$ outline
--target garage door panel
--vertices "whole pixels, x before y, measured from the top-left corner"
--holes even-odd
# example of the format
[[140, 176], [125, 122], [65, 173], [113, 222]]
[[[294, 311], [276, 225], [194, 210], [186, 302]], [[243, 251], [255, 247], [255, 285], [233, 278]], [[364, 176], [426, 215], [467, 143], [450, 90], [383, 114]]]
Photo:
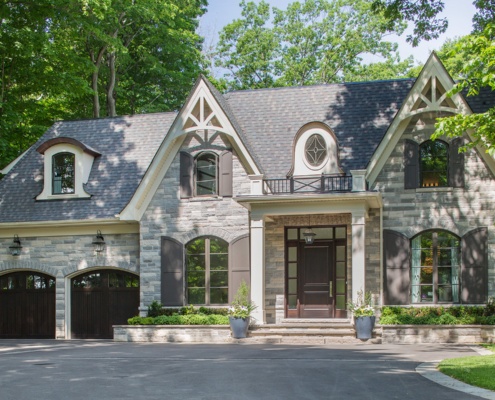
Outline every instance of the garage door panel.
[[139, 304], [139, 278], [135, 275], [125, 272], [110, 270], [101, 270], [78, 276], [72, 279], [71, 323], [72, 338], [113, 338], [113, 325], [126, 323], [128, 318], [137, 315]]

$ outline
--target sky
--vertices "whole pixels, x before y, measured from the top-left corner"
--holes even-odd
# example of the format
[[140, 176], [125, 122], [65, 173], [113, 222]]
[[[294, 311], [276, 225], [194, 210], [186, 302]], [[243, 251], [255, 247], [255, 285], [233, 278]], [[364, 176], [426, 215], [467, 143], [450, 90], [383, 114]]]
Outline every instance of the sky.
[[[449, 22], [449, 28], [439, 39], [427, 42], [421, 42], [419, 46], [414, 48], [405, 41], [408, 30], [398, 38], [390, 37], [389, 41], [396, 41], [399, 45], [400, 58], [404, 59], [412, 55], [417, 63], [423, 64], [426, 61], [432, 50], [438, 50], [446, 39], [469, 34], [472, 28], [472, 17], [475, 12], [475, 8], [472, 3], [472, 0], [445, 0], [445, 6], [444, 11], [440, 16], [446, 16]], [[236, 19], [241, 17], [241, 9], [238, 0], [209, 0], [208, 12], [201, 19], [200, 24], [199, 33], [205, 37], [205, 42], [208, 46], [214, 43], [218, 40], [218, 33], [222, 27]], [[282, 9], [295, 0], [267, 0], [271, 6]], [[260, 0], [254, 0], [257, 4]]]

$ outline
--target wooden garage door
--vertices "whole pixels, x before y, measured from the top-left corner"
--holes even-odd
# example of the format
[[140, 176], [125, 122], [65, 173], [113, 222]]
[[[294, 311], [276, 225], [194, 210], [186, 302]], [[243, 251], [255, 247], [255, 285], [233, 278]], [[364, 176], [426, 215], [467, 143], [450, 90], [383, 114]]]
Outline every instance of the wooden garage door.
[[126, 324], [128, 318], [138, 315], [139, 299], [139, 276], [130, 273], [113, 270], [102, 270], [98, 271], [92, 271], [76, 277], [71, 280], [71, 337], [85, 339], [113, 339], [113, 325]]
[[0, 276], [0, 338], [55, 338], [55, 278], [36, 272], [26, 271], [16, 272]]

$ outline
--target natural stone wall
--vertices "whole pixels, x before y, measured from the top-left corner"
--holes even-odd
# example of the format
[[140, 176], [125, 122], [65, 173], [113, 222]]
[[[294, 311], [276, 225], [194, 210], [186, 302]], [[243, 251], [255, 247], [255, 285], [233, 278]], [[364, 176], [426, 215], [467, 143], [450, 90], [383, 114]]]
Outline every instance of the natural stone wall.
[[495, 343], [495, 326], [465, 325], [450, 326], [428, 325], [387, 325], [381, 327], [382, 331], [382, 344], [415, 344], [438, 343], [460, 343], [465, 344], [488, 343]]
[[[92, 242], [95, 235], [77, 236], [43, 237], [21, 237], [22, 251], [21, 256], [13, 257], [7, 252], [1, 252], [0, 257], [0, 274], [4, 274], [18, 270], [30, 270], [47, 274], [56, 278], [56, 338], [62, 339], [66, 338], [66, 332], [69, 328], [67, 323], [66, 306], [69, 301], [69, 293], [66, 292], [66, 288], [70, 288], [69, 279], [87, 270], [97, 268], [117, 268], [139, 274], [139, 249], [138, 234], [117, 234], [113, 235], [104, 233], [106, 247], [103, 254], [95, 254]], [[0, 248], [7, 249], [12, 244], [12, 239], [0, 239]]]
[[386, 164], [377, 178], [375, 185], [370, 189], [381, 191], [383, 198], [383, 228], [400, 232], [410, 238], [427, 229], [445, 229], [457, 235], [462, 236], [476, 227], [488, 227], [489, 253], [489, 296], [495, 296], [495, 231], [494, 227], [495, 217], [495, 179], [476, 150], [469, 150], [465, 155], [465, 188], [436, 188], [404, 189], [404, 144], [406, 139], [414, 140], [420, 143], [429, 139], [434, 130], [434, 125], [436, 114], [430, 113], [417, 116], [411, 121], [389, 158]]
[[[235, 239], [249, 233], [249, 224], [248, 211], [229, 197], [199, 197], [188, 199], [180, 199], [180, 155], [177, 154], [152, 199], [140, 223], [141, 243], [141, 313], [145, 314], [146, 307], [154, 300], [161, 301], [161, 262], [160, 245], [162, 236], [171, 237], [184, 244], [197, 237], [207, 235], [211, 235], [219, 237], [230, 243]], [[229, 147], [224, 137], [219, 134], [208, 137], [206, 141], [201, 141], [202, 137], [192, 133], [185, 141], [181, 150], [190, 152], [193, 156], [204, 150], [212, 151], [219, 154]], [[250, 181], [244, 168], [235, 153], [233, 159], [233, 184], [234, 196], [250, 193]]]
[[145, 342], [174, 343], [225, 343], [230, 341], [231, 337], [230, 326], [206, 326], [202, 325], [194, 326], [195, 325], [181, 326], [160, 325], [152, 326], [136, 326], [114, 325], [114, 341], [119, 342]]

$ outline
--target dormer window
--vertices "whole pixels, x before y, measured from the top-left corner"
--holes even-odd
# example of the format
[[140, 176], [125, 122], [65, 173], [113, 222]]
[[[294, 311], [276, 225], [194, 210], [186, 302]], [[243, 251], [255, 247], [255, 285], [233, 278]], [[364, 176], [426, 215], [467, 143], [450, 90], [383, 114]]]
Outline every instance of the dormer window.
[[52, 188], [54, 195], [61, 194], [73, 194], [75, 191], [75, 178], [74, 174], [75, 168], [75, 155], [72, 153], [57, 153], [52, 158], [52, 177], [53, 181]]
[[88, 181], [94, 160], [100, 154], [82, 143], [74, 139], [61, 137], [49, 140], [38, 147], [37, 151], [44, 155], [44, 184], [43, 191], [37, 196], [36, 200], [50, 200], [74, 198], [89, 198], [92, 196], [84, 190], [84, 186]]
[[327, 147], [325, 139], [319, 134], [312, 134], [307, 140], [305, 146], [305, 154], [307, 162], [313, 167], [317, 167], [321, 165], [326, 159], [327, 153]]
[[300, 176], [340, 174], [342, 171], [339, 164], [339, 154], [338, 143], [335, 134], [327, 125], [320, 122], [313, 122], [303, 126], [298, 132], [294, 138], [293, 153], [293, 164], [291, 169], [288, 173], [289, 176]]

